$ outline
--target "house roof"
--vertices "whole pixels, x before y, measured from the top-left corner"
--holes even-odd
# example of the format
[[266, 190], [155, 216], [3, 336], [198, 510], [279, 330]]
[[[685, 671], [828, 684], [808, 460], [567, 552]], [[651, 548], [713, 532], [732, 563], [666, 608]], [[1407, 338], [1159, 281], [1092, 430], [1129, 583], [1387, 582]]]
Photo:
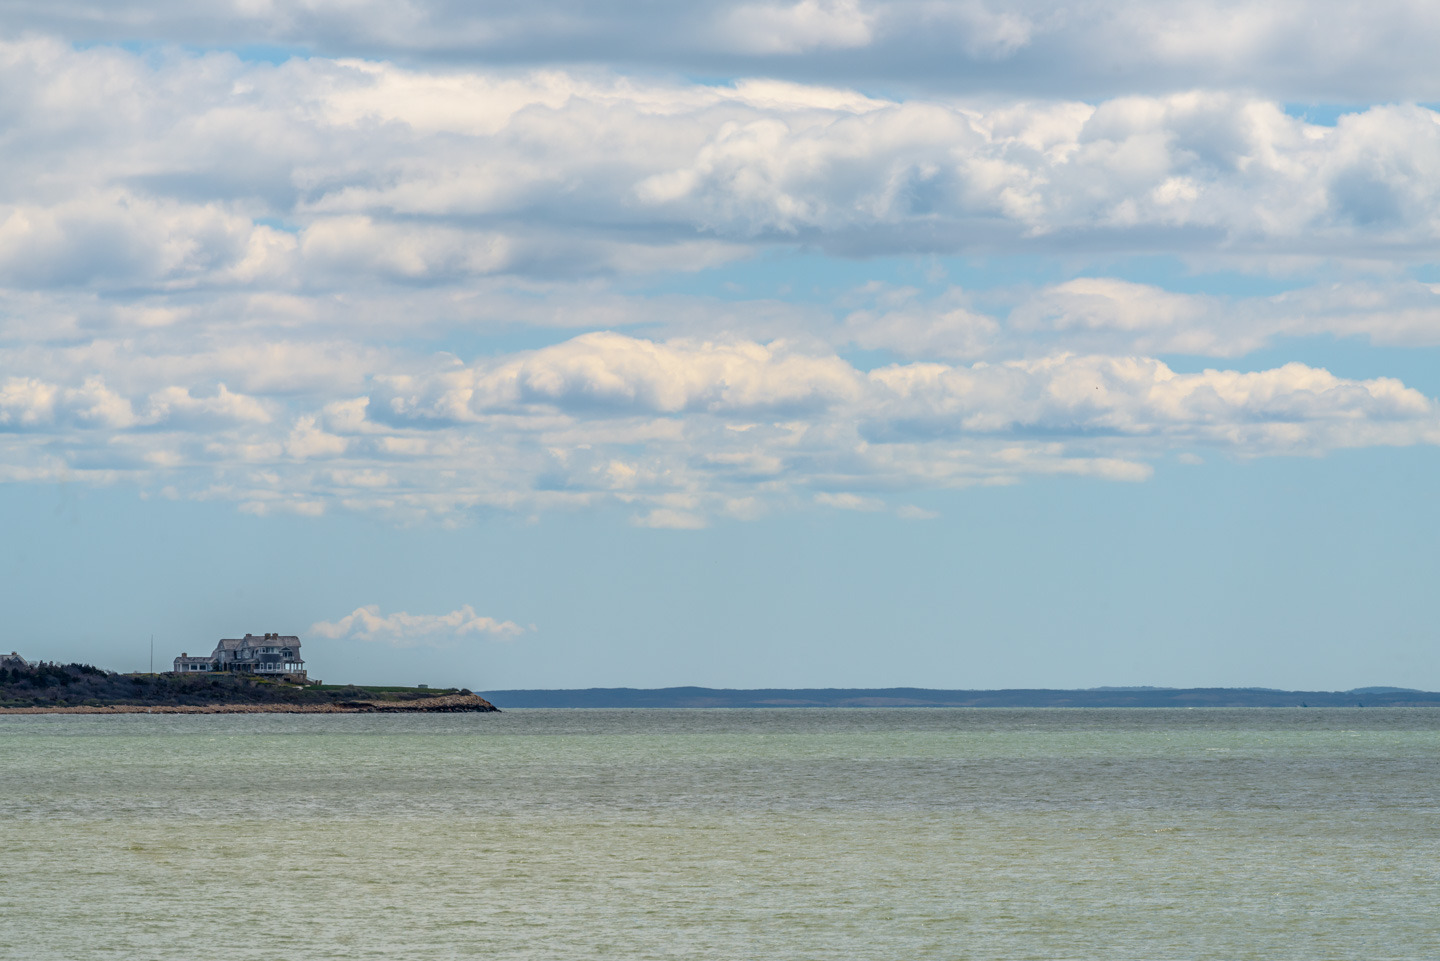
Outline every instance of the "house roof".
[[297, 635], [279, 635], [267, 638], [263, 635], [252, 635], [248, 634], [243, 638], [232, 638], [222, 639], [217, 643], [216, 652], [223, 650], [230, 651], [248, 648], [271, 646], [288, 647], [298, 651], [301, 643]]

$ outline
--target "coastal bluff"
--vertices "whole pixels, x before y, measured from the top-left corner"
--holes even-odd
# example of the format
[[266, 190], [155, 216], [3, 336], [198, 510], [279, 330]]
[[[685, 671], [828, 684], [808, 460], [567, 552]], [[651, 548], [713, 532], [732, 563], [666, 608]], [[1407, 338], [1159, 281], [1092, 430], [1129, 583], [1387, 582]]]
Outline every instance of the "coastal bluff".
[[298, 684], [279, 678], [229, 674], [184, 675], [178, 674], [120, 674], [81, 664], [30, 663], [14, 661], [0, 669], [0, 714], [120, 714], [143, 713], [192, 714], [266, 713], [488, 713], [500, 710], [490, 701], [465, 688]]
[[338, 714], [369, 713], [477, 713], [499, 712], [498, 708], [485, 699], [473, 694], [455, 694], [404, 701], [351, 701], [305, 704], [265, 703], [221, 703], [198, 705], [169, 705], [115, 704], [55, 706], [0, 707], [0, 714], [203, 714], [272, 713]]

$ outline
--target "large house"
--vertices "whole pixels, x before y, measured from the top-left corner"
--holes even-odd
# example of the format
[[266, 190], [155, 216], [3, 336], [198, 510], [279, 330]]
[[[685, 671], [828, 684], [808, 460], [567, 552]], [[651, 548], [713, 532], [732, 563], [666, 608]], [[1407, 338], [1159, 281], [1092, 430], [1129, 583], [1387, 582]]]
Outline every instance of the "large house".
[[185, 653], [174, 659], [174, 671], [178, 673], [212, 672], [224, 672], [278, 676], [291, 675], [302, 681], [306, 679], [305, 663], [300, 653], [301, 643], [297, 636], [268, 633], [261, 635], [246, 634], [242, 639], [221, 639], [209, 657], [192, 657]]

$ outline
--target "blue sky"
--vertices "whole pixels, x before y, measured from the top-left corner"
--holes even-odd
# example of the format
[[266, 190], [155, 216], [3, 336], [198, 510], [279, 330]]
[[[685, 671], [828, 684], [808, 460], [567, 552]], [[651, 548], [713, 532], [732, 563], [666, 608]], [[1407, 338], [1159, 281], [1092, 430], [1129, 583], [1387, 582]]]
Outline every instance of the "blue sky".
[[425, 680], [484, 688], [697, 684], [724, 686], [1440, 685], [1425, 589], [1436, 577], [1440, 362], [1440, 82], [1430, 67], [1440, 16], [1421, 4], [1062, 3], [712, 2], [678, 5], [539, 3], [516, 15], [490, 5], [276, 0], [261, 4], [10, 5], [0, 17], [0, 115], [7, 146], [0, 206], [0, 582], [11, 646], [33, 655], [142, 668], [151, 633], [164, 660], [242, 631], [299, 632], [326, 680]]

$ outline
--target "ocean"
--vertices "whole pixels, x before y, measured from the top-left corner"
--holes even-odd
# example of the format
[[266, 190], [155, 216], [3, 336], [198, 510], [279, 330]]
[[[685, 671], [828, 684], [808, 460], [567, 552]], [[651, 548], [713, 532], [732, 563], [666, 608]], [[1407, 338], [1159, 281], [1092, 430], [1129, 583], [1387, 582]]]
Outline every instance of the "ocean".
[[0, 716], [0, 958], [18, 961], [469, 958], [524, 959], [1422, 959], [1440, 954], [1440, 709], [634, 710], [518, 710], [496, 715]]

